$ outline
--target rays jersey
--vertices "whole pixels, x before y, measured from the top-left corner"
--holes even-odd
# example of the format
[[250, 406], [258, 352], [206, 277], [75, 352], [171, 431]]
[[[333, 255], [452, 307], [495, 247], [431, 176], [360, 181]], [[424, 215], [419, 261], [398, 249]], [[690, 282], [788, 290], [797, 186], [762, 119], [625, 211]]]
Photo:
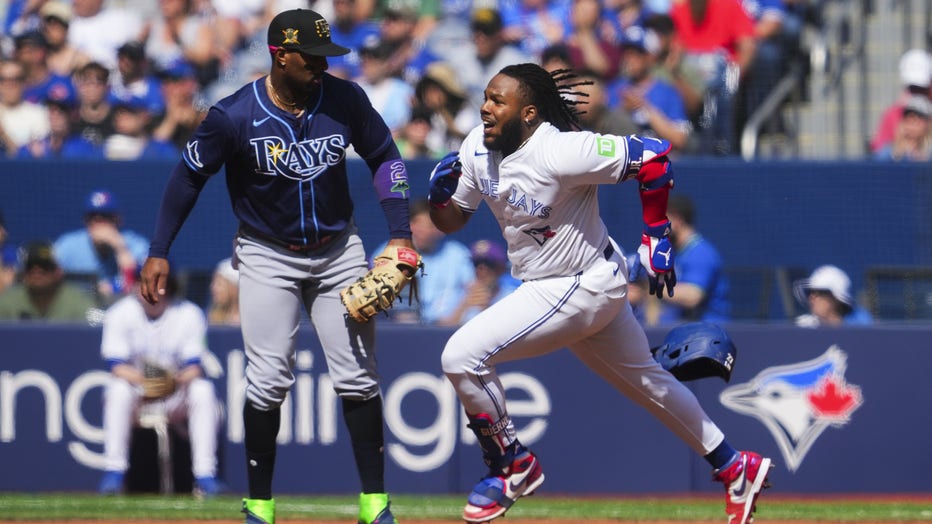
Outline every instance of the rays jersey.
[[[182, 156], [189, 169], [203, 175], [214, 175], [225, 163], [227, 185], [234, 213], [241, 222], [255, 231], [291, 244], [311, 244], [346, 228], [351, 219], [353, 210], [346, 171], [346, 151], [351, 145], [364, 160], [377, 156], [393, 144], [391, 134], [363, 91], [357, 84], [325, 74], [317, 94], [313, 95], [304, 114], [296, 116], [278, 108], [269, 99], [263, 77], [246, 85], [212, 107], [187, 144]], [[400, 174], [407, 176], [402, 164]]]
[[453, 200], [466, 212], [475, 212], [482, 201], [486, 202], [499, 223], [508, 246], [508, 254], [514, 277], [524, 280], [573, 275], [589, 267], [603, 255], [611, 240], [600, 216], [597, 194], [597, 184], [615, 184], [622, 180], [628, 163], [627, 142], [624, 137], [586, 132], [562, 132], [545, 121], [523, 146], [503, 160], [500, 152], [487, 150], [482, 142], [483, 130], [481, 125], [473, 129], [464, 141], [460, 151], [462, 174]]

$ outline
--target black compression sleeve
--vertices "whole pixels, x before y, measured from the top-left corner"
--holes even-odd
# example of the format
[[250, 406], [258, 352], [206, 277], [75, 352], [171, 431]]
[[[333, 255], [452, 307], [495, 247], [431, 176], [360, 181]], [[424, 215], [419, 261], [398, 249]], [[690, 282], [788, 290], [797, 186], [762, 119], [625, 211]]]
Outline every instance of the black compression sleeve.
[[389, 232], [390, 238], [412, 238], [409, 215], [409, 204], [408, 200], [396, 199], [388, 199], [380, 201], [380, 203], [389, 225]]
[[163, 258], [167, 258], [170, 247], [176, 236], [195, 204], [201, 191], [207, 182], [208, 177], [191, 171], [183, 161], [179, 162], [168, 179], [157, 216], [156, 228], [150, 245], [149, 256]]

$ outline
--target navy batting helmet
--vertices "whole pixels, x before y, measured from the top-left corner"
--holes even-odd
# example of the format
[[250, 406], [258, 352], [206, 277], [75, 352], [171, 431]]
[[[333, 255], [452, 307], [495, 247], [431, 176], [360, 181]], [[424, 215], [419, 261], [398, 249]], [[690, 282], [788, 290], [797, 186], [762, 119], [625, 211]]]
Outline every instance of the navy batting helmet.
[[654, 359], [681, 381], [687, 381], [706, 377], [719, 376], [728, 383], [736, 357], [737, 349], [728, 335], [722, 328], [714, 324], [705, 322], [693, 322], [676, 327], [669, 332], [660, 346], [651, 349]]

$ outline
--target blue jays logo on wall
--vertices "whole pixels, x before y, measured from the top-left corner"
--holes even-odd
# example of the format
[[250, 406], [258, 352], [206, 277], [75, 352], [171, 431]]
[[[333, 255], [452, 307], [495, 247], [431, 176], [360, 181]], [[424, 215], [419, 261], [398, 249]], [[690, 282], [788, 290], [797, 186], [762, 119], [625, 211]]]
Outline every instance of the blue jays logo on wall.
[[846, 383], [845, 377], [847, 354], [834, 344], [822, 355], [812, 360], [793, 364], [766, 368], [749, 382], [728, 387], [720, 395], [720, 401], [726, 407], [736, 412], [754, 417], [761, 421], [772, 434], [781, 450], [789, 471], [796, 471], [819, 436], [830, 426], [841, 427], [849, 422], [852, 414], [863, 402], [860, 387]]

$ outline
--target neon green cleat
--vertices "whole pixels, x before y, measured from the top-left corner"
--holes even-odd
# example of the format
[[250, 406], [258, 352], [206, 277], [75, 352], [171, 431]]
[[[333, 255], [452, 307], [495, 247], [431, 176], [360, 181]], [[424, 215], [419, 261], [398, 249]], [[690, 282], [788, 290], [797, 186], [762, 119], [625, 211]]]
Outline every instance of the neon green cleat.
[[359, 506], [360, 510], [359, 515], [358, 524], [398, 524], [390, 510], [390, 501], [388, 495], [384, 493], [375, 493], [367, 494], [360, 494]]
[[252, 499], [244, 498], [243, 501], [242, 511], [245, 515], [245, 524], [274, 524], [275, 520], [275, 503], [274, 499], [265, 500], [263, 499]]

